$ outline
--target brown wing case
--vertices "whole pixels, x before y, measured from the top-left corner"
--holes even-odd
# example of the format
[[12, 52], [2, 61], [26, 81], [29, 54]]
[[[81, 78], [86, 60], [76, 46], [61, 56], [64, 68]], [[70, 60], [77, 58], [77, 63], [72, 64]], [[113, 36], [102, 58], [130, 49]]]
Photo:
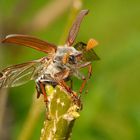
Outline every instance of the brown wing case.
[[31, 36], [25, 35], [14, 34], [6, 36], [6, 38], [5, 38], [0, 42], [3, 43], [11, 43], [20, 45], [24, 45], [37, 50], [47, 53], [54, 53], [56, 51], [57, 47], [54, 45], [45, 41], [43, 41], [37, 38]]
[[73, 24], [71, 28], [70, 29], [66, 42], [67, 45], [70, 46], [74, 43], [75, 40], [80, 27], [80, 25], [84, 17], [84, 16], [88, 14], [89, 10], [81, 10]]

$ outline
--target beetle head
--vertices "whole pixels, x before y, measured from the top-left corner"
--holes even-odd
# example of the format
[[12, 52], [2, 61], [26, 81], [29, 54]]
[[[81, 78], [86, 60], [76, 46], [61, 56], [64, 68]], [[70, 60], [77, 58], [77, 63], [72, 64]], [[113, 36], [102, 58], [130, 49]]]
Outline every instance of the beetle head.
[[55, 59], [54, 60], [62, 64], [63, 65], [74, 65], [78, 63], [79, 58], [82, 54], [82, 52], [77, 50], [73, 47], [69, 47], [65, 46], [67, 47], [60, 47], [62, 46], [58, 47], [57, 51], [55, 55]]

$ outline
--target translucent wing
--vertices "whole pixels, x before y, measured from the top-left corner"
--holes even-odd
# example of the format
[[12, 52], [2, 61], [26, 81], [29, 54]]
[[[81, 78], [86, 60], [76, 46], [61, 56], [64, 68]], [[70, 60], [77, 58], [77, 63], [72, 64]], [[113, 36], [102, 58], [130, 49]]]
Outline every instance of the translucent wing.
[[87, 44], [86, 44], [82, 42], [79, 42], [73, 47], [80, 51], [82, 51], [83, 57], [83, 61], [89, 61], [100, 60], [100, 59], [97, 55], [93, 49], [87, 50], [86, 49]]
[[84, 16], [88, 14], [89, 10], [81, 10], [73, 24], [69, 32], [66, 42], [67, 45], [70, 46], [74, 43], [75, 40], [80, 27], [80, 25], [82, 21]]
[[23, 84], [29, 81], [30, 80], [37, 78], [38, 74], [38, 71], [41, 70], [42, 67], [41, 62], [40, 60], [37, 60], [33, 61], [21, 64], [15, 65], [12, 66], [5, 69], [0, 72], [0, 88], [4, 88], [18, 86]]
[[20, 45], [24, 45], [37, 50], [47, 53], [54, 53], [56, 50], [57, 49], [55, 45], [52, 44], [42, 40], [36, 38], [31, 36], [25, 35], [12, 34], [12, 35], [5, 36], [7, 37], [5, 38], [0, 42], [3, 43], [11, 43]]

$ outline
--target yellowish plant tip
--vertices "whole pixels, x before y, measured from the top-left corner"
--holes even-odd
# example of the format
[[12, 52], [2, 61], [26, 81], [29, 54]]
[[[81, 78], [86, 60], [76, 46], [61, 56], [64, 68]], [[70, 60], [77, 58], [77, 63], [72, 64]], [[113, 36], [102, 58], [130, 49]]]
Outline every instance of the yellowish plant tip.
[[50, 95], [54, 92], [54, 90], [53, 86], [49, 85], [46, 85], [45, 88], [46, 92]]

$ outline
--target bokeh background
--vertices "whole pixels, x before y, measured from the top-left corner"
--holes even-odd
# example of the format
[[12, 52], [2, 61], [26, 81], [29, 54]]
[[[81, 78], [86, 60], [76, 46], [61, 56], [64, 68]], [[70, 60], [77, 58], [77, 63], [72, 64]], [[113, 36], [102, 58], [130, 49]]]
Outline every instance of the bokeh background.
[[[94, 38], [99, 41], [99, 45], [95, 50], [101, 59], [101, 60], [93, 63], [93, 76], [86, 87], [89, 91], [88, 94], [83, 94], [82, 98], [84, 107], [79, 118], [76, 122], [73, 131], [72, 140], [140, 140], [140, 61], [140, 0], [82, 0], [84, 1], [76, 0], [30, 0], [0, 0], [0, 34], [1, 38], [8, 34], [14, 34], [16, 33], [33, 35], [39, 38], [58, 44], [63, 43], [66, 37], [67, 29], [76, 15], [73, 11], [77, 11], [81, 9], [89, 9], [90, 13], [85, 18], [82, 24], [76, 41], [80, 41], [87, 42], [89, 38]], [[0, 132], [1, 140], [22, 140], [19, 138], [25, 125], [25, 123], [28, 119], [32, 104], [34, 100], [35, 85], [33, 81], [32, 81], [22, 86], [1, 91], [0, 96]], [[45, 54], [26, 47], [8, 45], [0, 46], [0, 70], [10, 65], [21, 63], [39, 58], [45, 56]], [[39, 138], [45, 114], [44, 106], [39, 109], [41, 110], [35, 125], [31, 130], [29, 140], [38, 140]], [[80, 81], [75, 82], [76, 87], [80, 86]]]

